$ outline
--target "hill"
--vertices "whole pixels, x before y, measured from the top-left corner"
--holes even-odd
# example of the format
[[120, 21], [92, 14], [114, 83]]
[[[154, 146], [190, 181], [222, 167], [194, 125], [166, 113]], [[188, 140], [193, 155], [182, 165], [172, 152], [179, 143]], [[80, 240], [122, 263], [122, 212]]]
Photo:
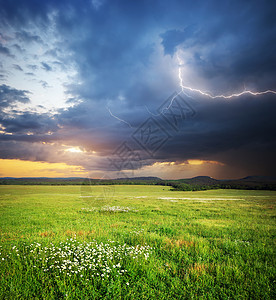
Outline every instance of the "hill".
[[226, 180], [219, 180], [206, 176], [197, 176], [197, 177], [175, 180], [164, 180], [158, 177], [138, 177], [126, 178], [104, 179], [97, 179], [76, 177], [64, 178], [49, 178], [45, 177], [35, 178], [30, 177], [28, 178], [16, 178], [8, 177], [0, 178], [0, 185], [163, 185], [172, 186], [173, 189], [186, 191], [193, 190], [224, 189], [242, 189], [265, 190], [276, 190], [276, 177], [272, 176], [248, 176], [240, 179]]
[[211, 185], [216, 184], [220, 181], [218, 180], [208, 176], [199, 176], [195, 177], [186, 179], [182, 179], [178, 180], [178, 181], [189, 184], [204, 185]]

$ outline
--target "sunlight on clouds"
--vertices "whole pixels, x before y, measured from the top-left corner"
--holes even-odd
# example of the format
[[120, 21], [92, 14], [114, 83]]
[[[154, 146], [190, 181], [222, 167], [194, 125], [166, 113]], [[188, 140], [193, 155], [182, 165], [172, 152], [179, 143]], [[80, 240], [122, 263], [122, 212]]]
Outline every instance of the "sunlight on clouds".
[[191, 159], [192, 160], [188, 160], [187, 163], [190, 165], [200, 165], [208, 163], [209, 164], [215, 164], [223, 166], [224, 164], [220, 162], [216, 161], [207, 160], [203, 160]]
[[145, 166], [139, 170], [135, 170], [135, 176], [157, 176], [163, 179], [175, 179], [188, 178], [198, 176], [211, 176], [216, 178], [219, 170], [225, 166], [223, 163], [217, 161], [201, 160], [191, 159], [184, 162], [155, 162], [153, 165]]
[[83, 153], [83, 152], [80, 148], [76, 147], [73, 147], [65, 150], [66, 152], [79, 153]]
[[224, 164], [220, 162], [216, 161], [209, 160], [191, 159], [182, 163], [172, 162], [156, 162], [152, 165], [153, 167], [164, 166], [178, 166], [193, 165], [197, 165], [210, 164], [214, 164], [223, 166]]
[[52, 163], [40, 162], [26, 161], [15, 159], [0, 159], [0, 176], [3, 177], [84, 177], [88, 175], [88, 173], [84, 168], [80, 166], [76, 166], [68, 165], [64, 163]]

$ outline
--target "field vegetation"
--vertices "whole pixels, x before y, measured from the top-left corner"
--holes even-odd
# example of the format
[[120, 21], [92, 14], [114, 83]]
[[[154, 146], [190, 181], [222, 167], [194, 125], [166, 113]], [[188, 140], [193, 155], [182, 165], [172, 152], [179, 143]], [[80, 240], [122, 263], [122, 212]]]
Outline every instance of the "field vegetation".
[[60, 186], [2, 185], [0, 189], [0, 298], [5, 299], [275, 299], [275, 209], [276, 191], [262, 191], [222, 189], [203, 191], [171, 191], [171, 186], [148, 185]]

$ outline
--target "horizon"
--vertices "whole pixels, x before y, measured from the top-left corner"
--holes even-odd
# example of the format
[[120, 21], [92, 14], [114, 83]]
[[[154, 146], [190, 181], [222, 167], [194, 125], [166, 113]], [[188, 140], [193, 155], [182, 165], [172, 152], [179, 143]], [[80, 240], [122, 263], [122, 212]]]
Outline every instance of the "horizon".
[[239, 179], [249, 176], [274, 176], [276, 163], [276, 124], [275, 120], [276, 102], [276, 19], [272, 13], [276, 8], [276, 3], [253, 0], [249, 3], [241, 3], [237, 0], [224, 2], [213, 0], [203, 3], [177, 0], [156, 2], [136, 1], [82, 0], [79, 4], [75, 1], [40, 1], [16, 0], [11, 3], [3, 1], [0, 11], [0, 177], [24, 178], [29, 177], [67, 178], [71, 177], [105, 179], [125, 177], [158, 177], [171, 180], [206, 176], [219, 180]]
[[237, 178], [219, 179], [204, 175], [203, 176], [199, 175], [199, 176], [190, 177], [173, 179], [169, 178], [164, 179], [156, 176], [147, 176], [135, 177], [131, 177], [119, 178], [121, 177], [114, 178], [110, 178], [106, 179], [100, 178], [80, 177], [7, 177], [0, 177], [0, 179], [82, 179], [97, 180], [101, 181], [102, 180], [128, 180], [144, 178], [145, 179], [150, 178], [154, 178], [159, 179], [163, 181], [170, 180], [182, 180], [200, 178], [200, 177], [213, 179], [219, 181], [230, 180], [239, 180], [246, 179], [252, 177], [275, 178], [276, 178], [276, 176], [271, 176], [253, 175], [249, 175], [241, 178]]

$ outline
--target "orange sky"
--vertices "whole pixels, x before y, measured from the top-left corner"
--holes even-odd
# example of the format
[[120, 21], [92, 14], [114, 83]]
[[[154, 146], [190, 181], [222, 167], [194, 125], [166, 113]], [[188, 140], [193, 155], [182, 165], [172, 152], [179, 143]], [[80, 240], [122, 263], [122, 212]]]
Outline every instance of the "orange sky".
[[228, 177], [224, 175], [224, 171], [225, 165], [217, 161], [201, 160], [189, 160], [183, 163], [171, 162], [156, 162], [152, 165], [143, 166], [141, 169], [133, 170], [126, 170], [118, 172], [113, 171], [87, 170], [82, 166], [78, 165], [71, 165], [64, 163], [57, 163], [39, 162], [27, 161], [16, 159], [0, 159], [0, 177], [72, 177], [109, 178], [134, 177], [154, 176], [164, 179], [172, 179], [191, 178], [197, 176], [210, 176], [217, 179], [224, 178], [240, 178], [247, 175], [242, 173], [237, 173], [234, 168]]
[[54, 163], [38, 162], [26, 161], [15, 159], [0, 159], [0, 177], [84, 177], [88, 176], [88, 172], [84, 170], [84, 168], [80, 166], [71, 166], [64, 163]]

